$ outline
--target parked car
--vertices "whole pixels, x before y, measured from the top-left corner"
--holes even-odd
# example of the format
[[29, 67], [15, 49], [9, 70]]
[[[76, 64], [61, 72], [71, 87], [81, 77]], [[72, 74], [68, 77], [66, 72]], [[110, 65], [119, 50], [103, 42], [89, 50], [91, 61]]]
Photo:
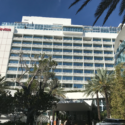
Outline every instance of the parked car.
[[100, 123], [96, 123], [96, 125], [125, 125], [125, 120], [119, 119], [109, 119], [107, 118], [105, 119], [101, 122]]

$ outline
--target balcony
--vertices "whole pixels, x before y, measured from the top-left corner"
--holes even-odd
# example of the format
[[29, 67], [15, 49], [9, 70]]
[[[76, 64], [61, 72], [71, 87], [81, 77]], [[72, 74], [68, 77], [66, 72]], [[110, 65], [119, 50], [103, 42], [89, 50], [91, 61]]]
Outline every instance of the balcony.
[[94, 73], [84, 73], [84, 76], [87, 77], [93, 77], [94, 75]]
[[102, 44], [104, 42], [100, 41], [93, 41], [94, 44]]
[[83, 43], [83, 41], [77, 40], [73, 40], [73, 43]]
[[96, 54], [98, 53], [94, 53], [94, 56], [99, 56], [103, 57], [103, 54], [100, 53]]
[[113, 45], [112, 44], [112, 42], [103, 42], [103, 44]]
[[78, 55], [82, 56], [84, 54], [82, 53], [73, 53], [73, 55]]
[[32, 41], [34, 39], [32, 38], [24, 38], [23, 36], [23, 40], [28, 41]]
[[73, 83], [83, 83], [83, 80], [74, 80]]
[[19, 59], [19, 55], [18, 57], [16, 56], [10, 56], [10, 59], [17, 59], [15, 60]]
[[94, 67], [84, 66], [84, 69], [94, 69]]
[[94, 60], [95, 63], [104, 63], [104, 60]]
[[62, 72], [55, 72], [56, 75], [62, 75]]
[[83, 69], [83, 66], [73, 66], [74, 69]]
[[17, 67], [18, 65], [18, 63], [9, 63], [8, 66], [10, 66]]
[[37, 44], [33, 44], [32, 47], [40, 47], [41, 49], [42, 45]]
[[73, 62], [72, 61], [72, 59], [63, 59], [63, 61]]
[[114, 54], [104, 54], [105, 57], [114, 57]]
[[68, 48], [66, 49], [72, 49], [72, 46], [63, 46], [63, 50], [64, 49]]
[[114, 64], [116, 62], [113, 60], [105, 60], [105, 64], [106, 63]]
[[61, 58], [53, 58], [54, 61], [63, 61], [63, 59]]
[[75, 59], [72, 61], [77, 62], [83, 62], [83, 59]]
[[52, 39], [43, 39], [43, 41], [47, 41], [52, 42], [54, 40]]
[[62, 44], [62, 39], [53, 39], [54, 42], [61, 42]]
[[43, 45], [43, 47], [48, 48], [52, 48], [52, 45]]
[[53, 54], [58, 55], [62, 55], [62, 52], [52, 52]]
[[72, 55], [72, 52], [63, 52], [63, 55]]
[[97, 69], [101, 69], [105, 67], [95, 67], [96, 71]]
[[70, 42], [71, 44], [72, 40], [63, 40], [63, 42], [68, 42], [66, 43]]
[[22, 47], [31, 47], [31, 44], [22, 44]]
[[62, 80], [62, 83], [72, 83], [74, 81], [70, 80]]
[[22, 40], [22, 37], [14, 37], [13, 40]]
[[12, 43], [12, 46], [16, 47], [14, 46], [18, 47], [22, 46], [21, 42], [20, 44], [16, 43]]
[[93, 53], [83, 53], [84, 56], [93, 56]]
[[43, 51], [39, 53], [51, 54], [53, 53], [50, 51]]
[[78, 49], [82, 50], [82, 45], [81, 47], [77, 46], [73, 46], [73, 49]]
[[103, 47], [104, 50], [113, 50], [113, 48], [109, 48]]
[[31, 53], [31, 50], [22, 50], [23, 53]]
[[7, 74], [16, 74], [18, 72], [16, 71], [9, 71], [8, 69]]
[[73, 76], [83, 76], [83, 73], [73, 73]]
[[84, 62], [94, 63], [93, 62], [95, 61], [93, 60], [84, 60]]
[[100, 47], [93, 47], [93, 50], [102, 50], [104, 48]]
[[105, 69], [110, 70], [115, 70], [115, 68], [113, 67], [105, 67]]
[[62, 50], [62, 46], [54, 45], [53, 44], [53, 48], [61, 48]]
[[44, 39], [38, 38], [33, 38], [33, 41], [42, 41]]
[[83, 47], [84, 50], [93, 50], [93, 47]]
[[57, 65], [56, 69], [57, 68], [62, 68], [64, 66], [60, 65]]
[[74, 73], [69, 73], [63, 72], [63, 75], [68, 76], [72, 76], [73, 74]]
[[92, 44], [94, 42], [92, 41], [83, 41], [83, 43]]
[[61, 67], [65, 68], [69, 68], [68, 69], [73, 67], [71, 66], [64, 65]]
[[20, 53], [22, 51], [20, 50], [11, 50], [11, 53]]

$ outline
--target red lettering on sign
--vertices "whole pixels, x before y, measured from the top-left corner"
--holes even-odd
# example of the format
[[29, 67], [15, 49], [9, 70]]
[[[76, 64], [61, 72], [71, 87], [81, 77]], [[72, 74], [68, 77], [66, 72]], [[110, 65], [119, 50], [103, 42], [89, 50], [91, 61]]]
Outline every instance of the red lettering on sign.
[[11, 31], [11, 29], [7, 28], [0, 28], [0, 31]]

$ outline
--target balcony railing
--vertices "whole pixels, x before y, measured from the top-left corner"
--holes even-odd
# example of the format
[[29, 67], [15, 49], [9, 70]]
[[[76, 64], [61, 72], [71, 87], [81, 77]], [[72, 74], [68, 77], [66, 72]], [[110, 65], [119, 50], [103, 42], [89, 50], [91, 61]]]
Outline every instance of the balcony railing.
[[21, 37], [15, 37], [12, 39], [17, 40], [21, 40], [23, 38]]
[[12, 43], [12, 46], [19, 46], [17, 47], [22, 46], [21, 42], [20, 44], [16, 43]]
[[18, 63], [10, 63], [7, 65], [17, 67], [18, 65]]

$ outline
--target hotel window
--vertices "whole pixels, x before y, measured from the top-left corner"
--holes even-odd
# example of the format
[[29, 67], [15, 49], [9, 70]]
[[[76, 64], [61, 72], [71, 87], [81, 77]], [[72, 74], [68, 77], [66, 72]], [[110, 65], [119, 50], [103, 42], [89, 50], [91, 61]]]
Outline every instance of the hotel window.
[[104, 54], [112, 54], [112, 51], [104, 51]]
[[18, 60], [10, 60], [9, 63], [13, 63], [18, 64]]
[[53, 37], [48, 36], [44, 36], [44, 39], [53, 39]]
[[52, 52], [52, 49], [43, 48], [43, 51]]
[[112, 64], [105, 64], [105, 67], [114, 67], [114, 65]]
[[53, 49], [53, 52], [62, 52], [62, 49]]
[[71, 53], [72, 51], [73, 50], [64, 49], [63, 52], [67, 52]]
[[93, 67], [93, 64], [91, 63], [84, 63], [84, 66], [91, 67]]
[[24, 35], [23, 38], [32, 38], [32, 36], [30, 35]]
[[62, 72], [62, 69], [55, 69], [54, 72]]
[[66, 88], [72, 88], [73, 84], [63, 84], [63, 86], [61, 87]]
[[74, 63], [74, 66], [83, 66], [83, 63]]
[[20, 47], [12, 47], [12, 50], [20, 50]]
[[7, 74], [7, 78], [16, 78], [16, 75], [12, 74]]
[[72, 37], [65, 37], [62, 39], [67, 40], [72, 40]]
[[74, 73], [83, 73], [83, 70], [74, 70]]
[[21, 41], [13, 41], [14, 44], [21, 44]]
[[23, 54], [23, 57], [30, 57], [30, 54]]
[[77, 27], [63, 27], [63, 31], [67, 31], [78, 32], [83, 32], [83, 28]]
[[23, 41], [23, 44], [32, 44], [32, 43], [27, 41]]
[[112, 42], [115, 42], [115, 39], [112, 39]]
[[61, 80], [61, 76], [54, 76], [59, 80]]
[[30, 51], [32, 49], [30, 48], [22, 47], [22, 50]]
[[19, 63], [21, 64], [29, 64], [29, 61], [24, 60]]
[[103, 39], [103, 42], [111, 42], [111, 39]]
[[62, 65], [62, 62], [57, 62], [58, 65]]
[[82, 60], [83, 57], [81, 56], [74, 56], [74, 59], [78, 59]]
[[82, 38], [73, 38], [73, 40], [80, 41], [82, 41]]
[[84, 60], [93, 60], [93, 57], [84, 57]]
[[17, 68], [15, 67], [9, 67], [8, 70], [11, 71], [17, 71]]
[[83, 84], [74, 84], [74, 88], [84, 88]]
[[53, 58], [58, 58], [58, 59], [63, 57], [59, 55], [53, 55]]
[[30, 64], [34, 64], [32, 65], [37, 64], [38, 66], [39, 62], [37, 61], [31, 61]]
[[26, 71], [26, 70], [23, 66], [22, 68], [20, 67], [19, 66], [18, 71]]
[[63, 56], [63, 59], [72, 59], [72, 56]]
[[47, 42], [43, 42], [43, 45], [52, 45], [52, 43]]
[[63, 72], [66, 73], [72, 73], [72, 69], [63, 69]]
[[84, 70], [84, 73], [90, 74], [88, 73], [92, 74], [95, 72], [92, 70]]
[[92, 47], [92, 44], [83, 44], [84, 47]]
[[72, 44], [67, 43], [63, 43], [63, 46], [72, 46]]
[[97, 54], [102, 54], [102, 51], [98, 51], [94, 50], [94, 53]]
[[41, 51], [41, 49], [39, 48], [32, 48], [32, 51]]
[[91, 77], [85, 77], [85, 81], [91, 80]]
[[103, 46], [101, 45], [94, 44], [93, 47], [96, 47], [101, 48]]
[[92, 51], [90, 50], [84, 50], [84, 53], [92, 53]]
[[103, 60], [103, 57], [94, 57], [94, 60]]
[[82, 50], [74, 50], [74, 53], [82, 53]]
[[82, 47], [82, 44], [73, 44], [74, 47]]
[[97, 41], [101, 42], [101, 39], [95, 38], [93, 38], [93, 41]]
[[74, 77], [74, 80], [83, 81], [83, 77]]
[[34, 68], [30, 68], [30, 71], [33, 72], [34, 70]]
[[44, 37], [40, 36], [34, 36], [35, 39], [42, 39]]
[[68, 66], [72, 66], [72, 63], [68, 62], [63, 62], [63, 65]]
[[42, 45], [42, 42], [33, 42], [34, 45]]
[[105, 56], [105, 61], [112, 61], [113, 59], [114, 58], [106, 57]]
[[70, 76], [63, 76], [63, 80], [72, 80], [72, 77]]
[[95, 64], [95, 67], [104, 67], [104, 64]]
[[112, 46], [110, 45], [103, 45], [104, 48], [112, 48]]
[[33, 54], [30, 56], [36, 58], [37, 56], [37, 58], [41, 56], [37, 54]]
[[10, 57], [19, 57], [19, 54], [12, 53], [11, 52]]
[[62, 46], [62, 43], [53, 43], [53, 45], [58, 46]]

